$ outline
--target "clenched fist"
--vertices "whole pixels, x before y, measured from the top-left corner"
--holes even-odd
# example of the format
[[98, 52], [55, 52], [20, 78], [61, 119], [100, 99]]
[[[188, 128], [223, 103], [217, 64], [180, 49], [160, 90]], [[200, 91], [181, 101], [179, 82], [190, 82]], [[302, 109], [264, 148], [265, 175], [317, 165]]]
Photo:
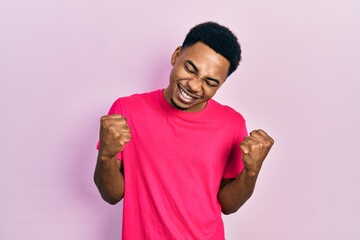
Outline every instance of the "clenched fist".
[[253, 130], [249, 136], [245, 138], [243, 142], [239, 145], [243, 153], [243, 160], [245, 169], [249, 172], [250, 175], [256, 176], [259, 172], [261, 168], [262, 164], [271, 148], [274, 143], [274, 141], [265, 131], [261, 130]]
[[123, 149], [125, 144], [131, 140], [130, 128], [127, 123], [125, 118], [123, 116], [116, 114], [113, 115], [109, 115], [101, 117], [100, 124], [100, 150], [104, 156], [105, 155], [109, 157], [113, 157], [117, 155]]

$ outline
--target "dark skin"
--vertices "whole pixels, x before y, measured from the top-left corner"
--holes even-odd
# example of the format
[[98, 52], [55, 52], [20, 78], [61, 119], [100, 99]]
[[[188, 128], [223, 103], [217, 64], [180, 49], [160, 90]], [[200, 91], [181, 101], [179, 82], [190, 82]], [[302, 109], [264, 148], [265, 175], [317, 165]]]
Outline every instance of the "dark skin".
[[124, 192], [124, 182], [122, 162], [116, 159], [116, 155], [123, 149], [124, 145], [131, 140], [130, 128], [127, 124], [125, 118], [120, 115], [110, 115], [108, 116], [103, 116], [100, 121], [100, 145], [96, 167], [94, 176], [94, 180], [103, 199], [110, 204], [115, 204], [123, 198]]
[[[166, 101], [174, 107], [182, 110], [195, 112], [200, 111], [205, 107], [208, 100], [212, 98], [225, 81], [228, 75], [228, 71], [230, 64], [228, 60], [203, 43], [199, 42], [192, 46], [182, 49], [178, 47], [173, 54], [171, 59], [171, 63], [173, 67], [170, 74], [170, 82], [168, 87], [164, 90], [164, 94]], [[116, 159], [116, 156], [131, 139], [130, 129], [126, 122], [125, 117], [120, 115], [102, 116], [100, 127], [100, 147], [94, 177], [95, 182], [104, 200], [111, 204], [115, 204], [123, 198], [124, 194], [124, 175], [121, 162]], [[264, 130], [253, 130], [244, 140], [239, 147], [242, 149], [244, 168], [237, 178], [231, 179], [222, 178], [217, 198], [224, 214], [228, 214], [236, 212], [250, 197], [254, 191], [255, 185], [263, 163], [274, 142], [274, 141]]]
[[251, 196], [254, 190], [256, 181], [263, 163], [274, 142], [274, 141], [264, 130], [254, 130], [244, 140], [241, 144], [240, 147], [243, 153], [244, 168], [237, 178], [233, 179], [223, 179], [221, 185], [218, 195], [218, 199], [224, 214], [228, 214], [236, 212]]

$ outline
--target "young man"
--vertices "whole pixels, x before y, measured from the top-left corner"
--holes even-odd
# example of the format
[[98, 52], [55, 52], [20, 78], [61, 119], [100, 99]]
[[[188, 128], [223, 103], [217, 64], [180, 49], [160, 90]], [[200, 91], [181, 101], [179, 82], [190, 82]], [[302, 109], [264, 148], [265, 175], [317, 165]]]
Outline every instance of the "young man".
[[248, 135], [243, 117], [233, 109], [215, 102], [212, 98], [231, 73], [236, 70], [241, 58], [241, 50], [236, 37], [229, 29], [216, 23], [206, 22], [191, 29], [181, 47], [177, 48], [171, 58], [172, 69], [170, 75], [170, 83], [166, 89], [120, 98], [112, 105], [108, 115], [101, 117], [99, 151], [94, 179], [103, 199], [114, 205], [124, 197], [123, 209], [123, 240], [152, 239], [224, 239], [224, 228], [220, 213], [229, 214], [235, 212], [249, 199], [254, 189], [256, 180], [263, 162], [274, 142], [263, 130], [255, 130]]

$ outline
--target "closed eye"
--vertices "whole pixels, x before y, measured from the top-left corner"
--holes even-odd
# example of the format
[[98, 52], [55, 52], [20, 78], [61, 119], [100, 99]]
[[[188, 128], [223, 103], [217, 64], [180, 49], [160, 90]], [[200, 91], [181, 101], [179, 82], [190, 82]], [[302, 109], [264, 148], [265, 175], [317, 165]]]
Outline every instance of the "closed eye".
[[[192, 74], [197, 75], [199, 74], [199, 71], [195, 64], [191, 61], [190, 60], [186, 60], [184, 66], [186, 71]], [[213, 87], [218, 87], [220, 85], [220, 81], [214, 78], [208, 77], [204, 78], [202, 78], [208, 86]]]
[[206, 78], [205, 81], [207, 85], [211, 87], [216, 87], [220, 85], [218, 84], [220, 84], [218, 80], [210, 78]]
[[197, 74], [198, 72], [198, 70], [196, 66], [190, 61], [186, 61], [184, 66], [186, 71], [192, 74]]

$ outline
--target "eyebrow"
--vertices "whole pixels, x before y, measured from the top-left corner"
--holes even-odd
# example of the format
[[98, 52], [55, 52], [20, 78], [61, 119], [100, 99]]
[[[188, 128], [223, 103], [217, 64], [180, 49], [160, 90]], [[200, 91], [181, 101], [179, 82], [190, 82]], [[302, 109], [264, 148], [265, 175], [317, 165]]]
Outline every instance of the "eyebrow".
[[190, 60], [186, 60], [185, 62], [191, 65], [196, 73], [199, 73], [199, 71], [195, 64], [191, 61]]
[[[184, 61], [189, 64], [193, 67], [196, 74], [200, 73], [199, 72], [198, 68], [196, 66], [192, 61], [188, 60]], [[207, 77], [204, 79], [216, 82], [219, 86], [220, 82], [220, 81], [214, 78], [210, 77]]]

